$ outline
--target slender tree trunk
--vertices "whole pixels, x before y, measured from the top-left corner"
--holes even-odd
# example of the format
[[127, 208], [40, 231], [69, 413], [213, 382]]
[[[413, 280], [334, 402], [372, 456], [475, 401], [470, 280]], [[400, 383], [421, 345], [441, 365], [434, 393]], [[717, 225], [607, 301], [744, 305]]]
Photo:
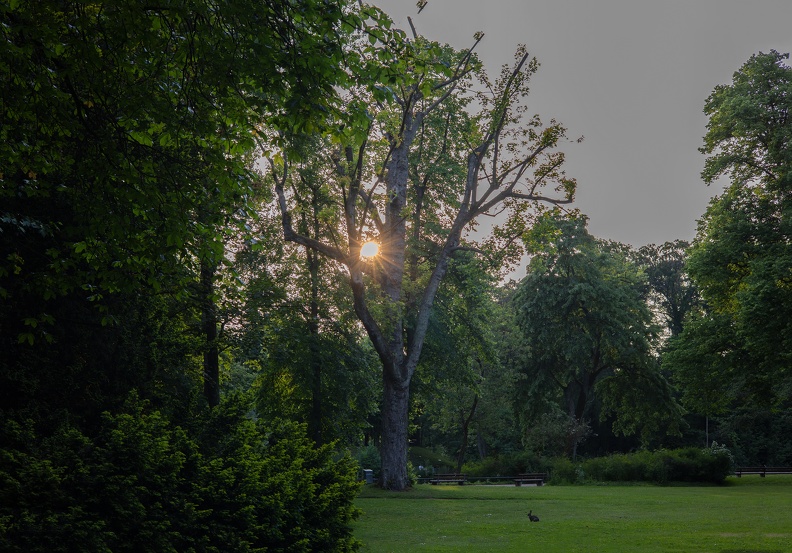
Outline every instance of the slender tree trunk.
[[322, 420], [323, 414], [321, 381], [322, 377], [322, 366], [319, 339], [319, 304], [318, 300], [319, 292], [319, 260], [317, 252], [307, 250], [308, 265], [311, 281], [311, 296], [308, 326], [310, 339], [311, 362], [311, 380], [310, 384], [311, 396], [311, 406], [308, 423], [308, 429], [310, 437], [318, 444], [323, 443], [322, 430]]
[[465, 453], [467, 449], [469, 436], [469, 426], [475, 414], [478, 402], [478, 394], [474, 398], [473, 404], [467, 417], [463, 423], [462, 431], [463, 437], [457, 460], [457, 473], [461, 473], [464, 462]]
[[220, 402], [219, 369], [219, 351], [217, 341], [217, 323], [216, 306], [213, 299], [214, 283], [216, 268], [203, 260], [200, 271], [200, 282], [202, 313], [202, 332], [206, 343], [203, 355], [203, 369], [204, 395], [210, 407], [216, 407]]
[[[566, 398], [568, 414], [571, 419], [575, 422], [575, 426], [583, 423], [587, 401], [586, 389], [583, 384], [576, 382], [572, 382], [566, 387], [564, 391]], [[567, 443], [566, 452], [574, 462], [576, 460], [579, 438], [576, 432], [570, 432], [567, 436]]]
[[705, 447], [709, 447], [709, 417], [705, 415]]
[[488, 453], [488, 449], [485, 441], [479, 429], [476, 435], [478, 453], [479, 455], [479, 459], [482, 460], [487, 457]]

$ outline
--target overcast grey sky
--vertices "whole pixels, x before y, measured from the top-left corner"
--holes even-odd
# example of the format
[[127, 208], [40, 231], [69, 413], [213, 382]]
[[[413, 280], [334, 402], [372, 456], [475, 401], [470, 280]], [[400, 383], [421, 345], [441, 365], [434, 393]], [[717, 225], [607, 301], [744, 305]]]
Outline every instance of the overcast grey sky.
[[448, 43], [460, 49], [472, 45], [474, 32], [482, 30], [486, 36], [477, 49], [492, 77], [503, 63], [512, 63], [517, 44], [524, 43], [542, 65], [532, 82], [530, 109], [547, 120], [553, 117], [568, 126], [570, 139], [585, 135], [584, 143], [566, 145], [568, 175], [578, 178], [577, 207], [590, 217], [589, 230], [593, 235], [637, 246], [679, 239], [693, 240], [697, 221], [704, 212], [710, 198], [722, 190], [705, 186], [699, 177], [705, 157], [697, 151], [707, 127], [703, 104], [716, 85], [730, 83], [732, 75], [754, 53], [774, 49], [784, 53], [792, 51], [792, 0], [431, 0], [419, 15], [415, 0], [368, 0], [388, 13], [400, 28], [409, 30], [407, 16], [411, 16], [419, 33], [432, 40]]

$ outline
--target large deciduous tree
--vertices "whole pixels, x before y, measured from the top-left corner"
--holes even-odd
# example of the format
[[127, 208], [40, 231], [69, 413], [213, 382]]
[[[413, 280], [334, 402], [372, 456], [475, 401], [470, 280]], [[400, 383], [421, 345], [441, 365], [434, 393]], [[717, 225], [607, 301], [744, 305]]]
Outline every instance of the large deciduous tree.
[[[13, 0], [0, 3], [0, 462], [0, 548], [4, 551], [219, 551], [356, 550], [349, 523], [354, 518], [355, 470], [349, 460], [335, 462], [331, 446], [318, 447], [300, 436], [305, 430], [290, 424], [276, 429], [252, 420], [248, 398], [230, 399], [211, 413], [200, 400], [200, 357], [205, 352], [209, 379], [216, 379], [215, 311], [225, 229], [256, 192], [249, 160], [254, 135], [270, 129], [298, 130], [317, 125], [338, 98], [334, 88], [345, 76], [341, 69], [345, 0], [168, 0], [162, 3], [119, 0]], [[208, 403], [218, 402], [216, 382], [207, 383]], [[194, 339], [200, 328], [202, 311], [204, 339]], [[121, 406], [130, 395], [133, 409]]]
[[[772, 51], [754, 55], [735, 73], [731, 84], [718, 86], [706, 101], [705, 112], [710, 118], [702, 152], [708, 155], [702, 177], [708, 184], [723, 176], [728, 176], [731, 182], [723, 194], [712, 200], [700, 223], [688, 265], [691, 277], [701, 291], [706, 311], [674, 344], [669, 364], [688, 387], [690, 399], [708, 414], [722, 409], [729, 399], [772, 406], [787, 404], [792, 396], [792, 245], [792, 70], [784, 61], [789, 56]], [[712, 389], [724, 392], [713, 397]]]
[[[523, 101], [538, 63], [521, 47], [513, 66], [504, 68], [499, 78], [490, 83], [484, 76], [471, 50], [457, 52], [417, 36], [409, 39], [380, 12], [372, 8], [364, 45], [358, 56], [349, 55], [350, 63], [359, 63], [361, 81], [349, 106], [364, 106], [355, 121], [371, 121], [365, 137], [342, 131], [338, 147], [328, 156], [335, 165], [335, 175], [327, 179], [337, 198], [339, 224], [327, 228], [322, 241], [298, 232], [293, 223], [299, 201], [283, 180], [289, 163], [277, 167], [278, 193], [285, 238], [313, 249], [343, 265], [348, 275], [356, 313], [380, 357], [384, 390], [382, 417], [382, 487], [399, 490], [408, 487], [407, 458], [410, 384], [421, 356], [437, 292], [456, 253], [470, 246], [463, 238], [479, 216], [507, 210], [507, 223], [492, 236], [507, 242], [520, 234], [538, 202], [571, 202], [576, 184], [560, 170], [564, 157], [556, 148], [565, 137], [565, 129], [554, 121], [545, 128], [537, 117], [526, 119]], [[380, 253], [368, 262], [360, 257], [361, 246], [369, 238], [380, 244]], [[471, 103], [473, 82], [481, 84], [475, 110]], [[499, 248], [492, 242], [490, 252], [495, 254]]]

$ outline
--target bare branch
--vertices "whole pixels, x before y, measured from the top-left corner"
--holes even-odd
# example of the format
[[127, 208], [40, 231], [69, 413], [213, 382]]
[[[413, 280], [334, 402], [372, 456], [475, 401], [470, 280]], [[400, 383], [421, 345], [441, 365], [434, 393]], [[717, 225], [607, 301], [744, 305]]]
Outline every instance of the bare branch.
[[460, 251], [468, 251], [472, 252], [477, 253], [486, 257], [490, 257], [490, 253], [478, 248], [467, 246], [457, 246], [450, 251], [453, 253]]
[[500, 108], [500, 117], [497, 123], [491, 132], [489, 137], [485, 141], [485, 145], [491, 143], [494, 138], [501, 133], [505, 125], [508, 111], [507, 107], [510, 101], [512, 92], [512, 87], [524, 64], [529, 57], [529, 53], [526, 52], [513, 70], [503, 90]]
[[531, 201], [535, 201], [549, 203], [555, 205], [562, 205], [569, 204], [574, 202], [574, 200], [566, 198], [562, 199], [554, 198], [543, 196], [531, 194], [525, 194], [512, 192], [508, 194], [508, 197], [513, 198]]
[[441, 104], [455, 91], [460, 80], [461, 80], [472, 71], [472, 67], [468, 66], [473, 50], [483, 38], [483, 33], [477, 33], [475, 42], [462, 58], [455, 69], [454, 74], [452, 77], [433, 86], [433, 90], [439, 90], [448, 87], [442, 95], [420, 113], [423, 116], [429, 114]]
[[365, 203], [367, 213], [370, 213], [371, 219], [380, 233], [384, 232], [384, 223], [379, 212], [374, 204], [372, 195], [373, 191], [380, 183], [379, 180], [372, 185], [371, 191], [367, 191], [361, 188], [358, 193]]
[[[414, 39], [416, 40], [418, 39], [418, 35], [417, 34], [416, 29], [410, 16], [407, 17], [408, 21], [412, 31]], [[420, 14], [420, 9], [419, 12]]]
[[434, 89], [436, 90], [446, 86], [452, 82], [457, 81], [469, 73], [473, 69], [469, 67], [460, 73], [463, 67], [466, 67], [472, 56], [473, 51], [483, 38], [485, 34], [481, 33], [476, 33], [474, 37], [476, 42], [469, 48], [458, 64], [454, 71], [454, 76], [448, 80], [435, 85]]

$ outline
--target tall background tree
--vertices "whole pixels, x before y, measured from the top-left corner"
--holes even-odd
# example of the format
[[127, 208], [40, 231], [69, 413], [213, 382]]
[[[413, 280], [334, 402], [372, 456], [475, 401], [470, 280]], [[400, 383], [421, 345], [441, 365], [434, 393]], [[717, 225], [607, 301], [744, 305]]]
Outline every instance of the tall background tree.
[[[666, 365], [674, 370], [678, 381], [685, 387], [689, 402], [707, 414], [735, 411], [743, 421], [732, 420], [745, 428], [748, 410], [767, 420], [772, 410], [787, 418], [792, 397], [792, 337], [791, 317], [792, 309], [792, 162], [790, 110], [792, 106], [792, 69], [786, 63], [788, 55], [773, 51], [754, 55], [733, 75], [732, 84], [717, 86], [704, 106], [709, 121], [702, 151], [708, 155], [702, 177], [709, 184], [724, 176], [731, 180], [724, 193], [712, 200], [700, 223], [687, 266], [692, 280], [698, 287], [705, 305], [703, 314], [689, 323], [678, 339], [672, 342]], [[789, 453], [767, 447], [769, 440], [761, 448], [738, 447], [747, 453], [741, 458], [755, 462], [789, 462]], [[749, 433], [739, 432], [743, 440], [756, 441]], [[777, 439], [776, 443], [786, 443], [789, 439]]]
[[686, 317], [700, 305], [698, 290], [687, 275], [686, 265], [689, 242], [677, 240], [659, 245], [651, 244], [639, 248], [635, 260], [645, 273], [649, 290], [648, 300], [660, 319], [661, 324], [666, 328], [670, 338], [681, 333]]
[[680, 414], [667, 383], [660, 373], [654, 349], [658, 341], [652, 313], [646, 301], [643, 277], [637, 266], [631, 262], [624, 247], [595, 239], [587, 231], [585, 217], [563, 217], [557, 213], [546, 216], [527, 236], [533, 253], [526, 278], [522, 280], [514, 300], [518, 323], [528, 351], [523, 388], [525, 401], [536, 401], [536, 397], [556, 390], [561, 408], [570, 421], [567, 453], [574, 455], [588, 425], [610, 413], [615, 414], [614, 429], [626, 434], [641, 433], [645, 438], [674, 429]]

